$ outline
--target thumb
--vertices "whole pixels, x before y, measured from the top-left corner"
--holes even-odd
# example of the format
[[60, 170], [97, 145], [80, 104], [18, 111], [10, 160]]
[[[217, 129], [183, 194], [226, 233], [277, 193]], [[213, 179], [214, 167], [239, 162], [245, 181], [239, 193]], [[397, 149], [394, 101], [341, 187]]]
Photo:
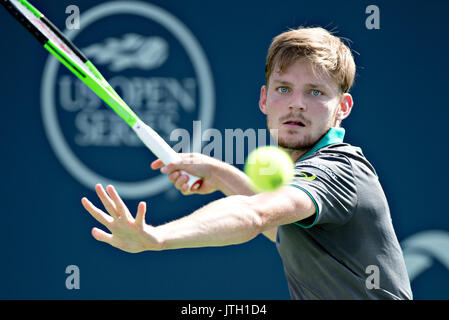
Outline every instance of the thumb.
[[136, 224], [139, 228], [143, 228], [143, 227], [145, 224], [146, 206], [146, 202], [143, 201], [139, 203], [137, 212], [135, 220]]
[[159, 169], [164, 166], [164, 163], [159, 159], [156, 160], [151, 163], [151, 169], [155, 170]]
[[161, 167], [161, 172], [165, 174], [169, 174], [175, 171], [181, 170], [185, 169], [186, 165], [181, 161], [183, 160], [176, 160], [166, 165]]

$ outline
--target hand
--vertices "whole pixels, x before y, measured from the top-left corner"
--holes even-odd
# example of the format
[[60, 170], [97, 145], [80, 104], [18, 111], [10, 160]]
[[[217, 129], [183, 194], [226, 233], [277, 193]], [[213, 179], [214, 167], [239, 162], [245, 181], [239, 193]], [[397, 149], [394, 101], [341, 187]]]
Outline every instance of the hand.
[[92, 228], [92, 234], [95, 239], [109, 244], [126, 252], [135, 253], [147, 250], [158, 250], [162, 247], [155, 235], [155, 228], [145, 223], [146, 205], [144, 201], [139, 203], [136, 218], [134, 219], [113, 186], [107, 186], [107, 194], [101, 185], [97, 184], [95, 188], [97, 194], [106, 209], [110, 215], [97, 208], [86, 198], [82, 198], [82, 204], [87, 211], [99, 222], [105, 226], [112, 234], [107, 233], [97, 228]]
[[[178, 162], [173, 162], [165, 166], [161, 160], [159, 159], [151, 163], [151, 168], [154, 170], [161, 169], [161, 173], [169, 175], [169, 180], [174, 183], [176, 189], [180, 190], [182, 194], [187, 195], [196, 193], [199, 194], [206, 194], [214, 192], [218, 189], [217, 183], [214, 178], [213, 172], [220, 162], [214, 158], [198, 153], [180, 153], [181, 160]], [[183, 170], [204, 180], [200, 188], [194, 191], [189, 191], [189, 187], [187, 183], [189, 178], [186, 174], [181, 174], [180, 170]]]

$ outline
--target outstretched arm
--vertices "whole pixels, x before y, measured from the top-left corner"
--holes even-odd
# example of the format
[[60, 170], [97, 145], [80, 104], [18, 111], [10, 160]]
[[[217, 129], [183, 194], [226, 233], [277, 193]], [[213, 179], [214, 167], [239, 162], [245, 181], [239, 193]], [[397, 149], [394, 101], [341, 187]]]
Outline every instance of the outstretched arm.
[[[227, 163], [205, 155], [196, 153], [188, 153], [186, 154], [180, 153], [181, 160], [165, 166], [160, 159], [156, 160], [150, 165], [153, 170], [161, 169], [162, 173], [168, 174], [170, 180], [178, 190], [185, 195], [189, 194], [187, 185], [188, 177], [180, 173], [180, 169], [192, 174], [203, 178], [203, 183], [200, 189], [195, 192], [201, 194], [211, 193], [218, 190], [227, 196], [238, 195], [252, 196], [256, 194], [251, 187], [252, 183], [251, 179], [243, 172], [237, 168]], [[272, 241], [276, 241], [277, 226], [273, 228], [265, 231], [262, 233]]]
[[278, 226], [304, 219], [314, 214], [315, 208], [311, 199], [303, 192], [297, 188], [286, 186], [272, 192], [261, 193], [253, 196], [231, 196], [212, 202], [187, 216], [157, 227], [150, 226], [145, 223], [145, 205], [141, 203], [135, 219], [130, 215], [128, 210], [112, 186], [107, 186], [108, 196], [101, 186], [96, 185], [96, 190], [110, 216], [92, 205], [87, 199], [83, 198], [82, 202], [86, 210], [96, 219], [110, 230], [111, 235], [94, 227], [92, 233], [95, 239], [108, 243], [120, 249], [130, 252], [138, 252], [148, 250], [158, 250], [212, 246], [223, 246], [246, 242], [254, 238], [260, 233]]

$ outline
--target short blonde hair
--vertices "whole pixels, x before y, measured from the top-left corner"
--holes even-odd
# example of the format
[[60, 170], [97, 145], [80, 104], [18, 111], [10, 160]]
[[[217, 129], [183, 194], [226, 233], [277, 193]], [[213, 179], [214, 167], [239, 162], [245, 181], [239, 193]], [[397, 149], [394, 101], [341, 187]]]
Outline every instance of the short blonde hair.
[[318, 67], [332, 77], [340, 88], [343, 93], [349, 92], [353, 84], [355, 76], [356, 68], [353, 56], [350, 49], [340, 38], [333, 35], [328, 31], [319, 27], [310, 28], [304, 27], [298, 27], [300, 28], [287, 31], [274, 38], [269, 48], [266, 61], [265, 72], [265, 78], [267, 86], [271, 75], [275, 66], [279, 67], [279, 72], [285, 71], [291, 64], [300, 59], [304, 58], [310, 61], [314, 67]]

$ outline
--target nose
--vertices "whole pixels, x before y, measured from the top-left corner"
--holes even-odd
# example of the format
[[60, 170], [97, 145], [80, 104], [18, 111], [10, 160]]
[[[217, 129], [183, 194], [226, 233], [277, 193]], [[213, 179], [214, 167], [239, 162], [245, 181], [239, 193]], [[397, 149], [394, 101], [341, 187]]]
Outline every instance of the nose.
[[306, 106], [302, 105], [294, 104], [295, 105], [290, 105], [289, 108], [291, 110], [299, 110], [301, 112], [306, 112], [307, 109]]
[[292, 97], [292, 99], [289, 104], [289, 109], [292, 110], [298, 110], [302, 112], [305, 112], [307, 109], [307, 107], [303, 98], [302, 93], [298, 93]]

